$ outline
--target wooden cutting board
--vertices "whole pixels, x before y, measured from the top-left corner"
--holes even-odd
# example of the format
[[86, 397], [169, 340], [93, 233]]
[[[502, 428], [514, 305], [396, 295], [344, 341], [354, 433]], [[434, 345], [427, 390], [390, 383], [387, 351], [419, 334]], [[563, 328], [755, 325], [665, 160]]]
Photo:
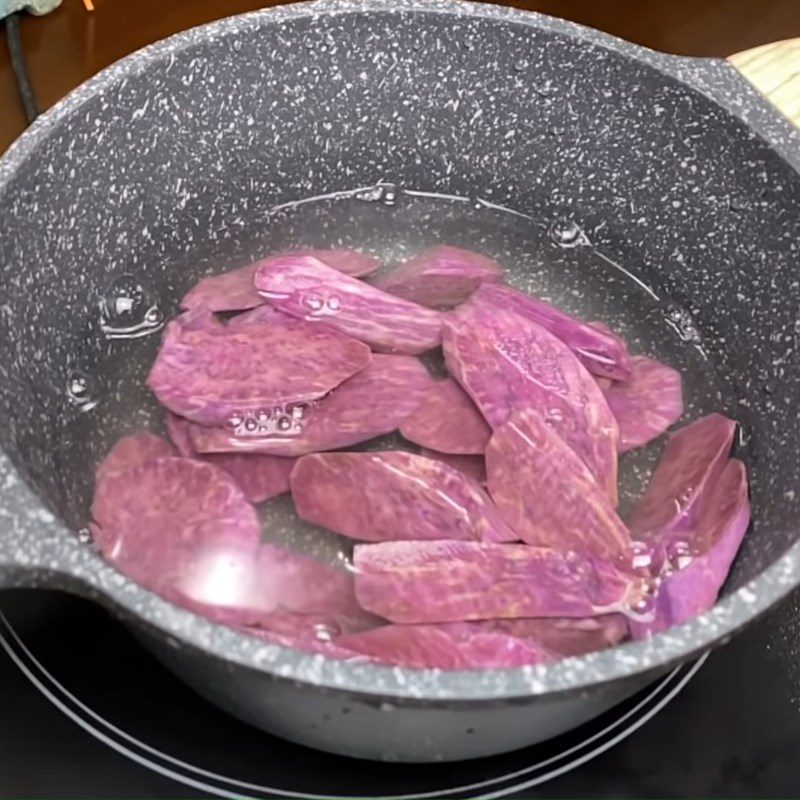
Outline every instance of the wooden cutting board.
[[741, 74], [763, 94], [789, 119], [800, 128], [800, 37], [764, 45], [732, 55], [728, 60]]

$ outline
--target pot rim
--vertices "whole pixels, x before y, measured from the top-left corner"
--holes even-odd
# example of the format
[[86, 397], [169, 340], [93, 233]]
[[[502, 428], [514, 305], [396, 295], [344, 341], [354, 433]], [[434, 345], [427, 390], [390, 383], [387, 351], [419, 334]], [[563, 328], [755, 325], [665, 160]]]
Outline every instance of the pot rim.
[[[37, 495], [23, 481], [4, 453], [0, 453], [0, 504], [11, 538], [10, 554], [26, 553], [25, 564], [34, 565], [39, 584], [55, 574], [108, 603], [156, 629], [178, 648], [185, 645], [228, 662], [315, 687], [389, 699], [446, 703], [495, 701], [587, 690], [602, 684], [660, 670], [720, 643], [786, 596], [800, 581], [800, 540], [756, 578], [720, 600], [710, 611], [645, 641], [632, 642], [600, 652], [552, 663], [508, 669], [451, 672], [382, 666], [354, 661], [338, 661], [249, 637], [178, 608], [122, 576], [51, 515]], [[396, 14], [410, 11], [449, 15], [540, 28], [610, 50], [676, 77], [719, 101], [719, 86], [712, 92], [710, 82], [688, 80], [691, 70], [720, 62], [660, 54], [586, 27], [533, 12], [453, 0], [395, 0], [390, 8], [381, 0], [319, 0], [265, 9], [216, 21], [175, 35], [123, 58], [81, 85], [37, 119], [0, 159], [0, 196], [5, 192], [14, 176], [58, 125], [73, 115], [85, 102], [148, 66], [197, 43], [299, 18], [363, 12]], [[786, 158], [786, 142], [800, 142], [797, 132], [773, 110], [765, 125], [778, 133], [767, 141]], [[749, 108], [764, 116], [765, 101], [752, 91], [736, 101], [743, 116]], [[724, 64], [730, 79], [741, 89], [741, 79]]]

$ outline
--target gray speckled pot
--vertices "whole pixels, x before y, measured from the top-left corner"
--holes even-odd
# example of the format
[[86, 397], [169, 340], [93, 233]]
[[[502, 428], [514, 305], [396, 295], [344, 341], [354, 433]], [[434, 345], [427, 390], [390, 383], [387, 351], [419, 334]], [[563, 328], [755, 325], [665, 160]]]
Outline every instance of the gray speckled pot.
[[[423, 760], [465, 758], [512, 749], [564, 731], [611, 706], [668, 666], [715, 645], [783, 597], [800, 581], [797, 402], [800, 395], [797, 253], [800, 230], [797, 134], [725, 63], [659, 55], [576, 25], [519, 11], [436, 0], [329, 0], [259, 12], [189, 31], [128, 57], [76, 90], [25, 133], [0, 164], [0, 585], [59, 586], [94, 597], [134, 624], [166, 664], [215, 702], [268, 730], [317, 747], [365, 757]], [[112, 405], [130, 391], [119, 366], [146, 362], [136, 347], [153, 348], [157, 338], [110, 340], [99, 334], [95, 311], [110, 279], [129, 272], [145, 280], [167, 310], [200, 273], [280, 244], [277, 206], [320, 194], [374, 186], [384, 180], [400, 188], [406, 229], [453, 237], [508, 258], [515, 283], [533, 287], [539, 276], [578, 278], [573, 295], [595, 306], [628, 335], [659, 352], [668, 326], [636, 326], [650, 302], [692, 351], [700, 373], [689, 398], [692, 413], [722, 407], [743, 423], [742, 452], [752, 475], [754, 523], [721, 602], [704, 616], [651, 640], [549, 666], [477, 673], [402, 670], [328, 661], [236, 634], [166, 603], [120, 576], [77, 537], [92, 472], [84, 440], [106, 423], [80, 396], [87, 384]], [[472, 210], [514, 208], [514, 225], [493, 226], [468, 218], [453, 229], [435, 222], [414, 197], [469, 197]], [[564, 217], [585, 230], [577, 249], [563, 236], [549, 266], [519, 245]], [[366, 223], [340, 235], [324, 213], [306, 238], [330, 244], [369, 235]], [[591, 272], [598, 257], [635, 281], [618, 285]], [[394, 230], [380, 202], [365, 211], [369, 224]]]

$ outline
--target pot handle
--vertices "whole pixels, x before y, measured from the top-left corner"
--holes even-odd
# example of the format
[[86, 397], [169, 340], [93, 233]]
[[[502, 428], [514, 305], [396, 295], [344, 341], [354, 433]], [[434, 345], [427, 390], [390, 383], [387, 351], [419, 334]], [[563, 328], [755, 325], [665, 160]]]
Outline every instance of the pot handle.
[[795, 75], [800, 69], [800, 40], [794, 39], [772, 44], [735, 54], [727, 59], [679, 56], [643, 50], [655, 67], [708, 97], [726, 110], [763, 139], [785, 160], [800, 173], [800, 129], [800, 108], [791, 94], [800, 94], [799, 82]]
[[80, 591], [87, 583], [84, 576], [91, 573], [86, 568], [89, 562], [99, 558], [48, 509], [41, 499], [26, 482], [6, 454], [0, 449], [0, 589], [25, 587], [60, 588]]
[[767, 44], [731, 55], [727, 60], [747, 81], [765, 97], [789, 120], [800, 128], [800, 37]]

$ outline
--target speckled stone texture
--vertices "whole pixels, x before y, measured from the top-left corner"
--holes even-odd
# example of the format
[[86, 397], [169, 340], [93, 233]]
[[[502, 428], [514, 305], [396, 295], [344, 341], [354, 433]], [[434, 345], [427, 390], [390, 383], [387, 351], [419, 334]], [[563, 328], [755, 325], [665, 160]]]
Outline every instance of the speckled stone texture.
[[[176, 669], [192, 655], [197, 662], [242, 665], [253, 682], [277, 674], [311, 685], [427, 702], [528, 697], [531, 724], [504, 726], [503, 748], [519, 747], [543, 735], [539, 713], [569, 690], [592, 688], [593, 712], [572, 708], [548, 736], [622, 697], [625, 683], [720, 640], [786, 594], [800, 579], [800, 468], [796, 411], [800, 387], [800, 306], [796, 269], [800, 232], [799, 136], [726, 63], [659, 55], [569, 23], [507, 9], [437, 0], [327, 0], [256, 13], [188, 32], [132, 56], [81, 87], [38, 121], [0, 163], [0, 448], [0, 582], [69, 586], [101, 599], [188, 649], [164, 648]], [[69, 532], [85, 525], [93, 466], [119, 434], [161, 425], [143, 382], [158, 342], [153, 333], [198, 278], [295, 247], [357, 247], [398, 260], [444, 240], [500, 259], [514, 287], [535, 292], [585, 319], [604, 319], [640, 352], [682, 369], [688, 419], [720, 408], [743, 424], [738, 451], [750, 470], [753, 523], [719, 604], [695, 621], [653, 639], [548, 666], [479, 673], [414, 672], [327, 661], [241, 636], [171, 606], [123, 578]], [[442, 735], [422, 753], [388, 740], [390, 726], [374, 726], [358, 754], [451, 758], [496, 750], [497, 742], [458, 735], [442, 720]], [[98, 311], [132, 276], [137, 307], [150, 311], [124, 328]], [[622, 489], [641, 486], [658, 454], [646, 447], [623, 476]], [[307, 731], [296, 738], [333, 748], [346, 746]]]

